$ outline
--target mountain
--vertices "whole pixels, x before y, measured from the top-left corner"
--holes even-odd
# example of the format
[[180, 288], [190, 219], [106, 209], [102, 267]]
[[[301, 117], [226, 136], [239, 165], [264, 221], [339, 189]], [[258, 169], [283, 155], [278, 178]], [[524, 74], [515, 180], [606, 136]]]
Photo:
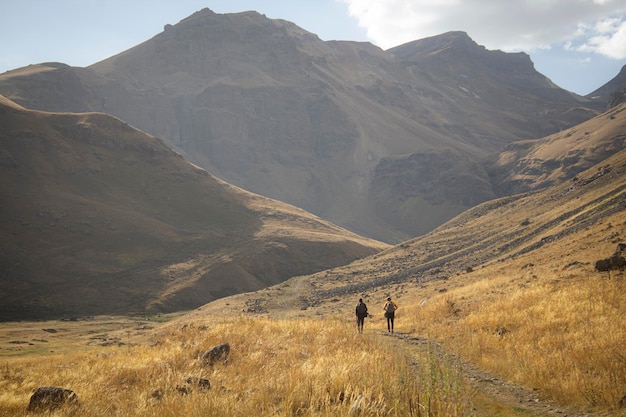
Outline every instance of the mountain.
[[616, 93], [623, 97], [623, 93], [626, 89], [626, 65], [621, 68], [619, 73], [615, 77], [605, 84], [596, 90], [586, 96], [592, 99], [606, 102], [610, 104], [613, 95]]
[[[472, 286], [474, 273], [485, 279], [474, 292], [482, 295], [492, 293], [494, 297], [515, 297], [519, 288], [531, 278], [547, 281], [569, 280], [573, 275], [588, 279], [606, 277], [594, 271], [594, 263], [613, 254], [617, 243], [623, 242], [626, 235], [626, 149], [622, 148], [600, 162], [578, 173], [578, 181], [558, 180], [538, 190], [492, 200], [478, 205], [462, 213], [429, 233], [350, 264], [306, 276], [293, 278], [279, 286], [282, 290], [278, 295], [274, 287], [247, 294], [240, 294], [210, 303], [191, 313], [190, 317], [211, 317], [216, 310], [250, 307], [252, 312], [265, 312], [282, 318], [288, 313], [296, 317], [302, 315], [299, 307], [306, 308], [308, 316], [339, 309], [338, 302], [343, 305], [339, 314], [353, 314], [353, 301], [359, 297], [379, 303], [391, 294], [397, 294], [407, 306], [442, 295], [451, 287]], [[603, 114], [594, 122], [620, 125], [624, 122]], [[510, 283], [495, 274], [497, 270], [506, 270], [507, 277], [513, 277]], [[615, 111], [626, 112], [626, 104], [621, 104]], [[533, 273], [536, 269], [546, 272], [539, 278]], [[456, 298], [459, 305], [473, 301]]]
[[28, 110], [0, 96], [0, 232], [4, 238], [0, 244], [0, 320], [15, 320], [129, 312], [187, 310], [223, 296], [259, 289], [297, 275], [306, 274], [347, 263], [387, 248], [385, 244], [358, 236], [295, 207], [247, 192], [222, 181], [186, 161], [158, 139], [104, 113], [55, 113]]
[[205, 8], [133, 48], [83, 69], [55, 63], [35, 65], [0, 74], [0, 93], [27, 107], [45, 111], [100, 112], [111, 114], [159, 138], [190, 161], [229, 182], [253, 192], [293, 204], [358, 233], [388, 242], [399, 242], [427, 232], [475, 204], [497, 197], [484, 162], [487, 156], [516, 141], [543, 137], [587, 120], [606, 108], [604, 103], [564, 91], [536, 72], [527, 55], [485, 50], [462, 32], [453, 32], [399, 46], [386, 51], [368, 43], [325, 41], [289, 22], [270, 19], [255, 12], [219, 15]]

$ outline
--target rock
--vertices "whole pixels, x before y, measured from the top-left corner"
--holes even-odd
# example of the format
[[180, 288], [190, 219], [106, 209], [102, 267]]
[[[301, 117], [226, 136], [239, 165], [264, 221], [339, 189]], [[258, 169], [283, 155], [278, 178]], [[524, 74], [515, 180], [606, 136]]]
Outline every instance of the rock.
[[605, 272], [610, 270], [611, 266], [611, 264], [610, 259], [602, 259], [595, 262], [595, 269], [600, 272]]
[[189, 377], [185, 382], [189, 385], [196, 386], [201, 390], [206, 390], [210, 389], [211, 385], [209, 380], [205, 378]]
[[213, 366], [216, 362], [221, 361], [226, 364], [229, 354], [230, 350], [230, 346], [228, 343], [224, 343], [215, 346], [210, 349], [203, 354], [202, 358], [209, 366]]
[[72, 390], [56, 387], [39, 387], [31, 396], [27, 411], [44, 411], [55, 410], [66, 404], [76, 404], [78, 401], [78, 397]]
[[178, 385], [177, 384], [176, 389], [181, 395], [188, 395], [191, 391], [190, 387]]
[[188, 377], [185, 381], [186, 385], [177, 385], [176, 390], [182, 395], [187, 395], [193, 393], [193, 387], [197, 387], [201, 390], [206, 390], [210, 389], [210, 382], [207, 378]]
[[156, 400], [162, 400], [164, 395], [164, 393], [162, 389], [160, 388], [156, 389], [151, 393], [151, 398], [152, 398]]

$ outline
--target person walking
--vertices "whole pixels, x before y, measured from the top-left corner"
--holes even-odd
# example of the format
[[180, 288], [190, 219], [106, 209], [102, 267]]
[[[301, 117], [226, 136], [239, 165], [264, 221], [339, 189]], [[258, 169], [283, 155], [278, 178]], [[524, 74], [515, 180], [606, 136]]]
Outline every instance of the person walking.
[[391, 297], [388, 297], [386, 303], [385, 303], [383, 308], [385, 313], [384, 314], [387, 320], [387, 323], [388, 331], [393, 333], [394, 329], [394, 324], [395, 312], [398, 308], [398, 307], [395, 302], [391, 301]]
[[362, 298], [360, 298], [356, 306], [356, 313], [358, 332], [361, 333], [363, 332], [364, 320], [368, 315], [367, 305], [363, 302]]

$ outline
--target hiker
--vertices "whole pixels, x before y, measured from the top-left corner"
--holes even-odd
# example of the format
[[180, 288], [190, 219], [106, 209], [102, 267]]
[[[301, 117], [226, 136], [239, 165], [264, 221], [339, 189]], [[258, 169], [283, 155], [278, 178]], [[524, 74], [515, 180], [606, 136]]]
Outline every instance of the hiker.
[[395, 312], [398, 308], [398, 306], [391, 299], [391, 297], [388, 297], [386, 302], [383, 308], [385, 312], [384, 314], [387, 320], [387, 324], [388, 330], [389, 331], [393, 333], [394, 329], [394, 322]]
[[363, 302], [362, 298], [360, 298], [356, 306], [356, 313], [358, 332], [361, 333], [363, 332], [364, 318], [368, 316], [368, 312], [366, 304]]

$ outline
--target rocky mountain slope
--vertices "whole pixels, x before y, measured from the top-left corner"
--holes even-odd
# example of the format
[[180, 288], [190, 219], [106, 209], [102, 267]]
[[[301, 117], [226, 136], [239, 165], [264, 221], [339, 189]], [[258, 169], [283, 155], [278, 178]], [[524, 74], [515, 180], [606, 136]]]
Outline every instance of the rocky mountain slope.
[[541, 139], [516, 142], [511, 144], [490, 159], [490, 171], [496, 193], [501, 196], [542, 188], [569, 180], [575, 185], [580, 179], [577, 174], [601, 162], [612, 155], [626, 148], [626, 110], [623, 105], [619, 105], [588, 121]]
[[0, 95], [0, 233], [3, 237], [0, 249], [0, 321], [139, 311], [179, 311], [193, 308], [220, 297], [259, 289], [297, 275], [306, 274], [347, 263], [386, 248], [385, 244], [358, 236], [295, 207], [250, 193], [223, 182], [188, 162], [157, 139], [113, 117], [100, 113], [53, 113], [27, 110]]
[[[193, 312], [190, 317], [210, 317], [213, 312], [226, 308], [241, 309], [278, 317], [301, 315], [304, 308], [307, 315], [318, 314], [327, 315], [329, 311], [352, 316], [353, 300], [363, 297], [372, 302], [381, 303], [390, 294], [401, 294], [405, 303], [416, 304], [425, 297], [433, 297], [446, 291], [453, 277], [457, 286], [467, 285], [471, 280], [472, 272], [484, 268], [514, 268], [518, 275], [525, 276], [526, 270], [537, 264], [544, 270], [553, 270], [556, 277], [574, 270], [583, 275], [601, 274], [593, 270], [595, 261], [611, 256], [618, 242], [624, 242], [626, 234], [626, 149], [621, 149], [599, 163], [579, 173], [575, 184], [568, 180], [558, 181], [540, 190], [492, 200], [464, 212], [426, 235], [410, 240], [379, 253], [343, 266], [303, 277], [294, 278], [283, 284], [253, 293], [237, 295], [213, 302]], [[621, 123], [604, 115], [598, 117], [607, 124]], [[626, 105], [622, 104], [616, 111], [626, 111]]]
[[535, 71], [528, 55], [489, 51], [473, 42], [466, 33], [454, 32], [414, 42], [385, 51], [368, 43], [324, 41], [289, 22], [269, 19], [255, 12], [220, 15], [205, 8], [139, 45], [87, 68], [74, 68], [61, 64], [34, 65], [0, 75], [0, 93], [29, 108], [56, 111], [97, 111], [111, 114], [161, 139], [191, 161], [224, 180], [257, 193], [291, 203], [356, 232], [389, 242], [399, 242], [430, 230], [464, 210], [497, 196], [482, 160], [490, 154], [515, 141], [542, 137], [585, 121], [606, 108], [606, 103], [566, 92]]

